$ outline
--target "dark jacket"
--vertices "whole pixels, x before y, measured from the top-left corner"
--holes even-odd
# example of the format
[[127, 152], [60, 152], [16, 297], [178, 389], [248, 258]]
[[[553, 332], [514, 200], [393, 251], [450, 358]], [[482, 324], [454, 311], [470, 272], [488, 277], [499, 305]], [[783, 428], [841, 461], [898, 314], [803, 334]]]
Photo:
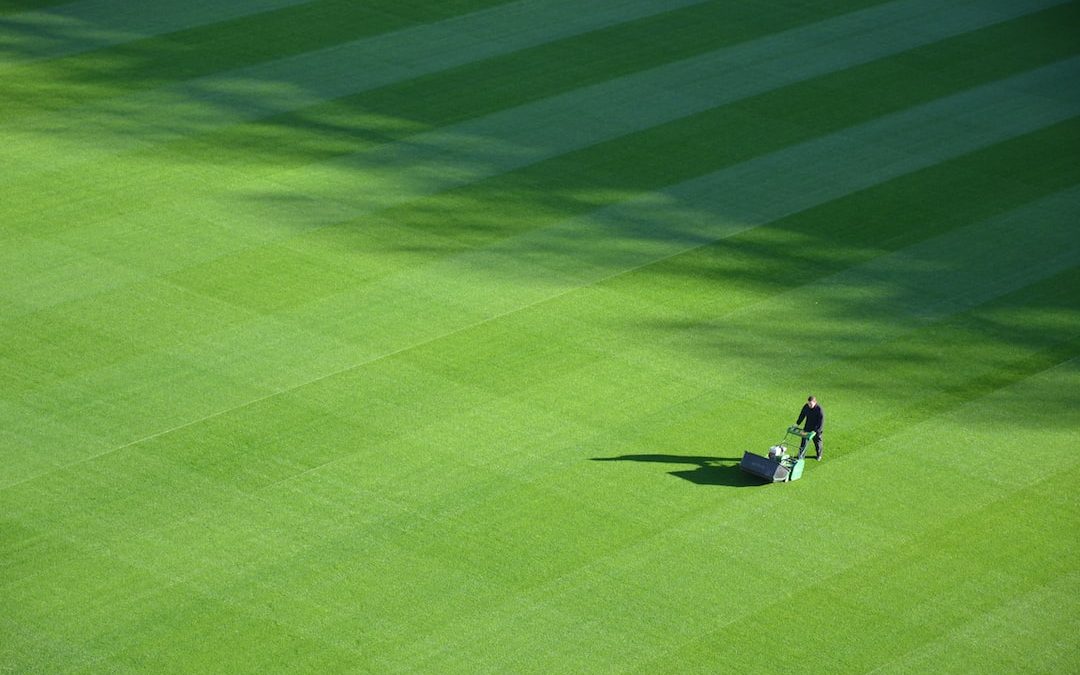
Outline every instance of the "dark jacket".
[[797, 421], [796, 425], [802, 424], [805, 418], [806, 423], [803, 428], [807, 431], [814, 431], [819, 434], [823, 431], [824, 413], [820, 404], [812, 408], [808, 404], [804, 404]]

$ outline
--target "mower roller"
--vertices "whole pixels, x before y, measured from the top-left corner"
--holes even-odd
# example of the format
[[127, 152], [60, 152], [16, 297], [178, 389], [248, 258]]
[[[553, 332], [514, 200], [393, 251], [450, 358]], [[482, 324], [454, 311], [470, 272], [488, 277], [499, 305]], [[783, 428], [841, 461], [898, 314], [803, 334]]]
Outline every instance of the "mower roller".
[[[788, 482], [801, 478], [805, 462], [804, 458], [806, 450], [815, 435], [815, 431], [804, 431], [795, 426], [790, 426], [779, 443], [771, 447], [768, 456], [762, 456], [746, 451], [739, 465], [742, 470], [770, 482]], [[798, 438], [800, 442], [807, 441], [796, 457], [792, 457], [787, 453], [789, 436]]]

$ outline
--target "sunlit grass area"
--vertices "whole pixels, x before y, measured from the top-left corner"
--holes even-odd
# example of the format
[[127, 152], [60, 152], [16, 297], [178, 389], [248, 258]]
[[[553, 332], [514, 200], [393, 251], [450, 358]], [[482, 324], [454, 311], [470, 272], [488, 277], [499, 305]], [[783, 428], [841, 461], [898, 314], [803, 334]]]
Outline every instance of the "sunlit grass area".
[[[153, 2], [19, 0], [0, 8], [0, 572], [0, 669], [16, 672], [1071, 672], [1080, 667], [1079, 507], [1068, 475], [1080, 409], [1080, 41], [1080, 3], [1054, 0], [607, 1], [552, 0]], [[825, 456], [791, 484], [764, 484], [737, 467], [744, 450], [765, 454], [812, 393], [826, 410]]]

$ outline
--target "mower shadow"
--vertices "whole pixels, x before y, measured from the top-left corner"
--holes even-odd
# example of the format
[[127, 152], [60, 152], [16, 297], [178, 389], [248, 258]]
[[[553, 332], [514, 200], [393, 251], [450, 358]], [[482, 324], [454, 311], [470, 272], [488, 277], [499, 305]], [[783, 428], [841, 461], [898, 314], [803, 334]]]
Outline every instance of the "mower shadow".
[[741, 457], [686, 456], [662, 454], [632, 454], [613, 457], [604, 457], [592, 458], [593, 461], [624, 461], [696, 465], [696, 468], [667, 472], [671, 475], [699, 485], [737, 487], [760, 486], [768, 483], [743, 471], [735, 464], [727, 464], [727, 462], [739, 462]]

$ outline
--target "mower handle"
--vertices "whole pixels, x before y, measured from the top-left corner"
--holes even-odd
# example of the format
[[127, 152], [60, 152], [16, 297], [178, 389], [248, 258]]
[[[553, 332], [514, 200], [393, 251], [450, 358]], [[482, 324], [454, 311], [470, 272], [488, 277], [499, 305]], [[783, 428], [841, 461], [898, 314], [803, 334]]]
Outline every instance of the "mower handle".
[[812, 438], [812, 434], [815, 432], [803, 431], [797, 425], [792, 425], [788, 428], [787, 433], [798, 436], [798, 437], [807, 439]]

